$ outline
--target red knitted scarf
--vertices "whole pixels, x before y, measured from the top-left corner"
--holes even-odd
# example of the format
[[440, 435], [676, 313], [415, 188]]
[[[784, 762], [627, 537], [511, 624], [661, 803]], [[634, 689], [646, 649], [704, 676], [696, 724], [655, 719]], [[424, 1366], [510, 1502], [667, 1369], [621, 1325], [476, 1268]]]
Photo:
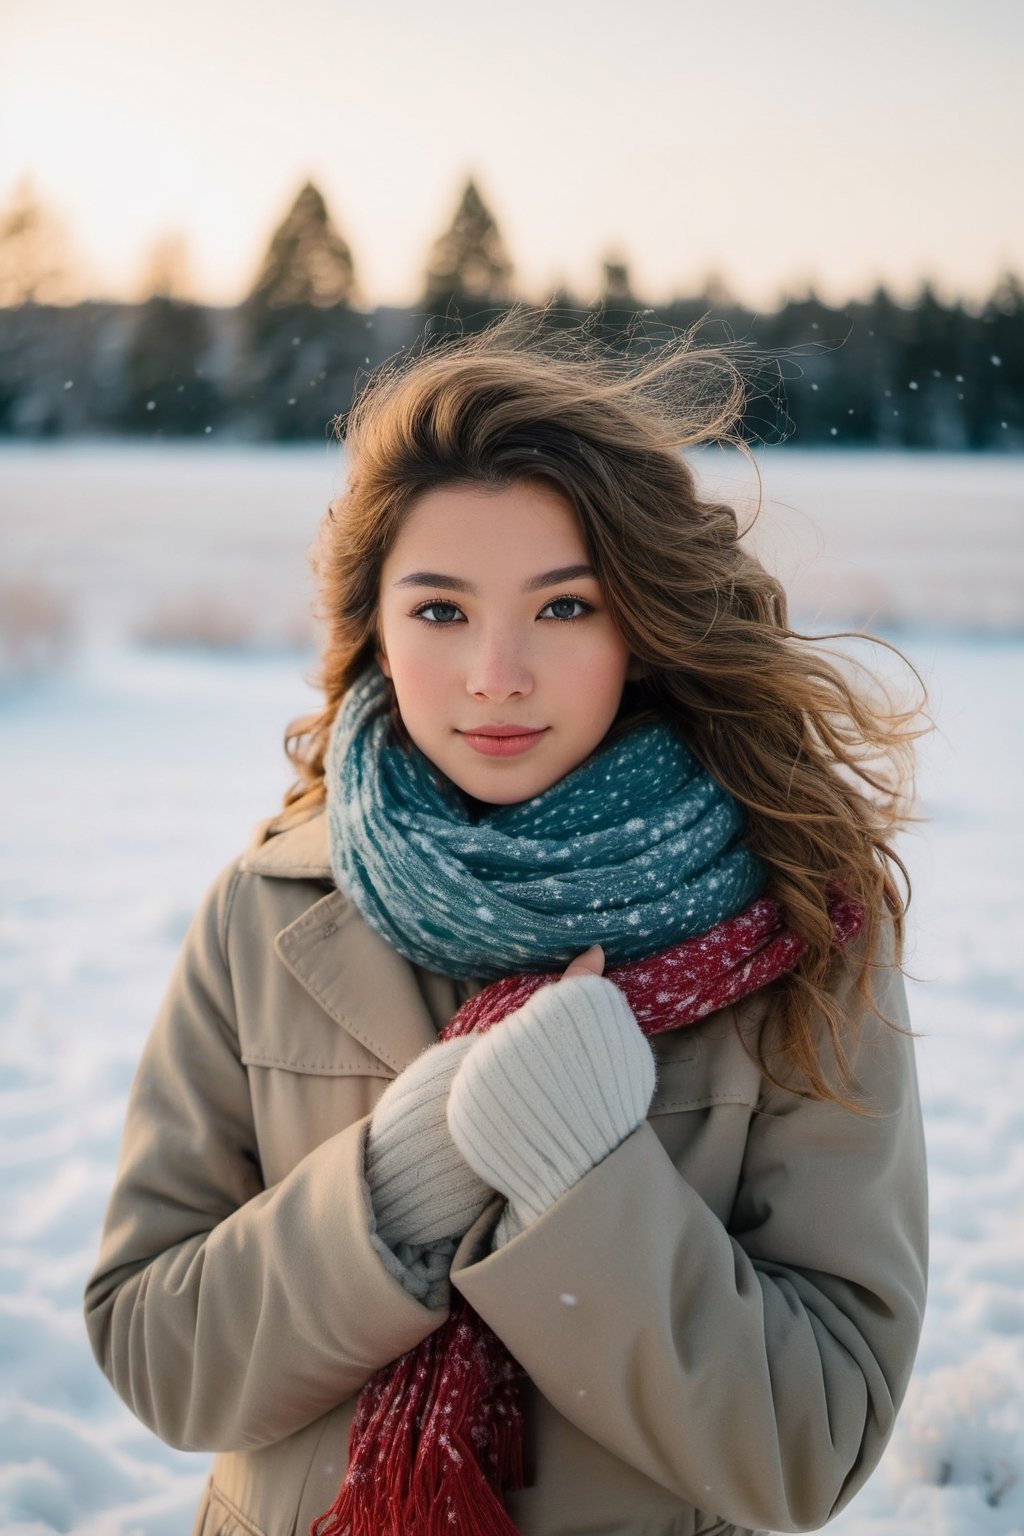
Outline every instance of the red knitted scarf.
[[[361, 1391], [350, 1435], [348, 1470], [334, 1505], [310, 1525], [310, 1536], [451, 1536], [518, 1536], [500, 1496], [522, 1485], [522, 1413], [518, 1394], [523, 1373], [496, 1335], [462, 1297], [456, 1297], [449, 1318], [420, 1344], [379, 1370]], [[614, 968], [607, 974], [623, 992], [643, 1032], [649, 1036], [691, 1024], [751, 994], [795, 967], [805, 947], [802, 939], [781, 924], [777, 903], [762, 897], [734, 917], [655, 956]], [[534, 991], [555, 978], [533, 974], [502, 978], [465, 1002], [441, 1033], [445, 1039], [487, 1029], [521, 1006]], [[862, 912], [856, 904], [840, 895], [830, 906], [836, 945], [848, 943], [862, 927]]]

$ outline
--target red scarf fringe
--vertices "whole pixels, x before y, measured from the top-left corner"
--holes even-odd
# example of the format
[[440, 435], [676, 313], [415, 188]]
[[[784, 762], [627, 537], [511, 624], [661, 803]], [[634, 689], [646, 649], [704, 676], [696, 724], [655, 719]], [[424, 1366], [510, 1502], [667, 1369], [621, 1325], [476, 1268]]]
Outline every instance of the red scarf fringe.
[[[522, 1371], [494, 1333], [462, 1297], [456, 1297], [449, 1318], [424, 1341], [378, 1371], [361, 1391], [350, 1432], [348, 1469], [334, 1505], [310, 1525], [310, 1536], [482, 1536], [519, 1536], [502, 1503], [502, 1495], [522, 1486]], [[608, 974], [624, 994], [642, 1030], [649, 1036], [691, 1024], [753, 993], [794, 968], [804, 949], [803, 939], [781, 925], [780, 910], [773, 898], [761, 897], [736, 916], [657, 955], [611, 969]], [[500, 979], [466, 1002], [441, 1033], [441, 1039], [484, 1031], [521, 1006], [532, 993], [555, 978], [549, 975], [521, 975]], [[855, 902], [838, 894], [829, 906], [837, 945], [847, 944], [860, 930], [863, 912]]]

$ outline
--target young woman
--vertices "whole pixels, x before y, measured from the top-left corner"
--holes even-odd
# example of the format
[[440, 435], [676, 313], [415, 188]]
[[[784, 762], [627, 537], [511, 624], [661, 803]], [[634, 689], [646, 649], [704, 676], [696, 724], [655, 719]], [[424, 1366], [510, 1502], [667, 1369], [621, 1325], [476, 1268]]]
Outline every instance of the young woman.
[[[316, 564], [326, 625], [322, 711], [293, 728], [290, 752], [301, 776], [281, 813], [215, 884], [194, 922], [131, 1093], [122, 1158], [86, 1312], [97, 1358], [132, 1410], [172, 1445], [218, 1451], [196, 1528], [200, 1533], [501, 1536], [672, 1536], [817, 1528], [848, 1501], [879, 1460], [909, 1378], [925, 1303], [924, 1149], [899, 963], [904, 919], [892, 838], [912, 725], [851, 686], [848, 671], [788, 627], [781, 588], [739, 544], [733, 510], [702, 498], [678, 447], [727, 435], [743, 396], [726, 358], [679, 343], [634, 366], [510, 323], [384, 371], [369, 382], [348, 421], [349, 485], [325, 517]], [[726, 377], [726, 403], [712, 408], [710, 382]]]

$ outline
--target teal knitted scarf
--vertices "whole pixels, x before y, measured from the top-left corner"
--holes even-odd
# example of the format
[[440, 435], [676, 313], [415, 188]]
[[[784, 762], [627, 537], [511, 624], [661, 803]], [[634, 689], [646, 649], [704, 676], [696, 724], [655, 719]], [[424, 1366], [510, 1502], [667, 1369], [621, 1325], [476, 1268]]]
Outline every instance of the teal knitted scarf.
[[595, 943], [603, 945], [609, 966], [637, 960], [704, 932], [747, 905], [765, 885], [765, 868], [743, 844], [744, 815], [740, 806], [696, 761], [669, 724], [642, 725], [602, 746], [563, 779], [530, 801], [495, 807], [476, 821], [458, 790], [414, 747], [398, 744], [389, 721], [386, 683], [373, 664], [346, 694], [331, 734], [325, 769], [331, 862], [336, 881], [375, 930], [406, 958], [438, 974], [489, 980], [517, 972], [556, 970]]

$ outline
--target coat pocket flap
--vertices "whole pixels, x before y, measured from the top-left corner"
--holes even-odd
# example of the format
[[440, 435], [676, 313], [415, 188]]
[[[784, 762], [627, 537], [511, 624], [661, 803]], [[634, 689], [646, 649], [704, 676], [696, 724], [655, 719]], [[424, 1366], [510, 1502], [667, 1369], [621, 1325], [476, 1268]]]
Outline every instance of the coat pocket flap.
[[656, 1087], [648, 1114], [653, 1115], [701, 1109], [717, 1104], [737, 1104], [752, 1107], [758, 1103], [762, 1085], [760, 1071], [744, 1050], [728, 1013], [722, 1013], [702, 1025], [669, 1032], [651, 1040], [656, 1062]]
[[275, 1069], [316, 1076], [362, 1076], [392, 1078], [394, 1072], [353, 1039], [341, 1042], [336, 1038], [324, 1041], [322, 1050], [317, 1048], [320, 1042], [311, 1042], [308, 1027], [304, 1027], [302, 1045], [291, 1051], [282, 1049], [280, 1038], [269, 1041], [263, 1050], [258, 1042], [251, 1042], [240, 1057], [246, 1067]]

